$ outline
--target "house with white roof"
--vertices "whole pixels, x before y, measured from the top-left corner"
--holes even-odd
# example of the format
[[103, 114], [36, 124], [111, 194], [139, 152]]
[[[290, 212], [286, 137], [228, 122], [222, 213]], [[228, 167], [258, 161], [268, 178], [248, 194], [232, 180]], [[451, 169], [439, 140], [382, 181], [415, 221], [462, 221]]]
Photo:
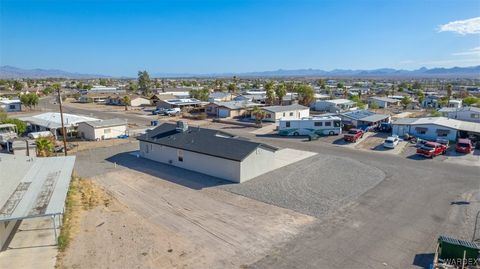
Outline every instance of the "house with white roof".
[[319, 100], [314, 103], [314, 110], [323, 112], [338, 113], [348, 111], [356, 110], [357, 108], [356, 103], [351, 100], [345, 99], [335, 99], [331, 100]]
[[7, 99], [0, 99], [0, 108], [7, 112], [20, 112], [21, 110], [22, 104], [20, 100], [16, 99], [11, 99], [13, 100]]
[[392, 134], [402, 136], [406, 134], [412, 135], [424, 139], [431, 140], [435, 140], [438, 138], [447, 139], [451, 141], [456, 141], [458, 137], [466, 137], [469, 135], [473, 135], [480, 136], [480, 123], [469, 122], [446, 118], [447, 117], [427, 117], [423, 118], [402, 118], [397, 120], [392, 123]]
[[[57, 139], [57, 136], [62, 134], [61, 129], [62, 129], [62, 125], [60, 113], [54, 112], [47, 112], [38, 115], [27, 117], [22, 117], [19, 119], [29, 124], [29, 130], [32, 132], [47, 131], [51, 131]], [[89, 121], [97, 121], [100, 119], [78, 115], [63, 113], [63, 121], [67, 132], [71, 137], [75, 135], [77, 131], [77, 127], [79, 123]]]
[[480, 123], [480, 108], [476, 107], [463, 107], [457, 108], [453, 107], [449, 107], [447, 108], [442, 108], [438, 110], [442, 115], [443, 116], [452, 119], [458, 119], [458, 120], [474, 122]]
[[[263, 120], [268, 122], [276, 122], [280, 119], [299, 119], [310, 116], [310, 110], [308, 107], [297, 104], [293, 104], [286, 106], [270, 106], [262, 107], [261, 109], [266, 112], [265, 118]], [[251, 115], [251, 119], [255, 119], [255, 115]]]
[[381, 97], [373, 96], [368, 99], [368, 101], [370, 105], [374, 103], [379, 107], [377, 108], [386, 108], [392, 106], [399, 106], [400, 104], [400, 100], [386, 97]]
[[173, 108], [182, 108], [180, 109], [187, 107], [198, 107], [202, 106], [204, 102], [194, 98], [186, 98], [184, 99], [176, 99], [158, 100], [157, 103], [157, 108], [162, 108], [166, 109]]

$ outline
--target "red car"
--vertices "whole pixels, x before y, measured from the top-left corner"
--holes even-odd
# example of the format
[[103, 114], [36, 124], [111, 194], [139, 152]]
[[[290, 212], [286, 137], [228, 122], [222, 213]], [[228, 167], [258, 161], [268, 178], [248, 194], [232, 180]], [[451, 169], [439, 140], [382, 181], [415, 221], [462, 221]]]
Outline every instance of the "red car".
[[360, 129], [350, 129], [347, 134], [344, 135], [344, 140], [348, 142], [351, 142], [355, 143], [358, 139], [363, 137], [364, 133], [364, 131]]
[[456, 145], [456, 151], [460, 153], [464, 153], [468, 154], [471, 153], [473, 149], [473, 145], [470, 139], [459, 139]]
[[448, 147], [444, 145], [439, 143], [433, 142], [428, 142], [417, 148], [417, 149], [416, 153], [424, 156], [425, 157], [432, 158], [441, 154], [445, 154]]

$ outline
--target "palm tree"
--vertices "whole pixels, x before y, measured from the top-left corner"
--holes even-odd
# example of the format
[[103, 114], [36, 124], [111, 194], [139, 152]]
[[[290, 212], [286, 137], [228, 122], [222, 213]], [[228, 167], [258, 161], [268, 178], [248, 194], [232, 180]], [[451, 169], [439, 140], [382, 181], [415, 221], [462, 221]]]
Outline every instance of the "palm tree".
[[36, 144], [37, 156], [42, 157], [47, 157], [52, 153], [54, 148], [54, 144], [51, 138], [41, 137], [36, 140]]
[[266, 112], [262, 110], [257, 106], [253, 108], [252, 113], [255, 117], [257, 127], [258, 126], [262, 126], [262, 121], [265, 117], [266, 116]]
[[129, 110], [128, 109], [129, 104], [130, 106], [131, 100], [129, 96], [128, 96], [124, 96], [122, 100], [125, 106], [125, 111]]
[[447, 103], [447, 107], [448, 107], [452, 94], [452, 86], [453, 85], [449, 84], [447, 86], [447, 98], [448, 102]]
[[278, 84], [275, 89], [275, 95], [276, 95], [278, 99], [279, 105], [282, 105], [283, 101], [283, 98], [287, 93], [286, 87], [284, 83], [280, 83], [282, 84]]
[[346, 87], [344, 87], [343, 90], [343, 94], [344, 98], [348, 98], [348, 95], [349, 93]]

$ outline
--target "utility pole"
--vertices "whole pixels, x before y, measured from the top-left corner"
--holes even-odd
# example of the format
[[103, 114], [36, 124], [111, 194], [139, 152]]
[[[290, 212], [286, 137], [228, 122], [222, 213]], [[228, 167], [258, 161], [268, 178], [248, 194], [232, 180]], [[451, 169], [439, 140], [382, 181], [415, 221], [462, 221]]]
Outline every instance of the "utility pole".
[[61, 122], [63, 141], [64, 149], [64, 155], [67, 156], [67, 150], [66, 133], [66, 129], [64, 126], [63, 112], [62, 105], [62, 100], [60, 91], [61, 87], [61, 86], [57, 88], [58, 92], [59, 106], [60, 110]]

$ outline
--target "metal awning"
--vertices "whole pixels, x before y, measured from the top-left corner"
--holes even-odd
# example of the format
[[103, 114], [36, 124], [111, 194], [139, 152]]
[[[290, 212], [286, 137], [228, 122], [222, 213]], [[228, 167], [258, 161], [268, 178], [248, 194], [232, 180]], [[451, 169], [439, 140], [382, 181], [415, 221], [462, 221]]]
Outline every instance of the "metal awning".
[[6, 154], [0, 154], [0, 222], [47, 216], [53, 216], [63, 214], [65, 199], [68, 191], [75, 160], [75, 156], [39, 158]]

